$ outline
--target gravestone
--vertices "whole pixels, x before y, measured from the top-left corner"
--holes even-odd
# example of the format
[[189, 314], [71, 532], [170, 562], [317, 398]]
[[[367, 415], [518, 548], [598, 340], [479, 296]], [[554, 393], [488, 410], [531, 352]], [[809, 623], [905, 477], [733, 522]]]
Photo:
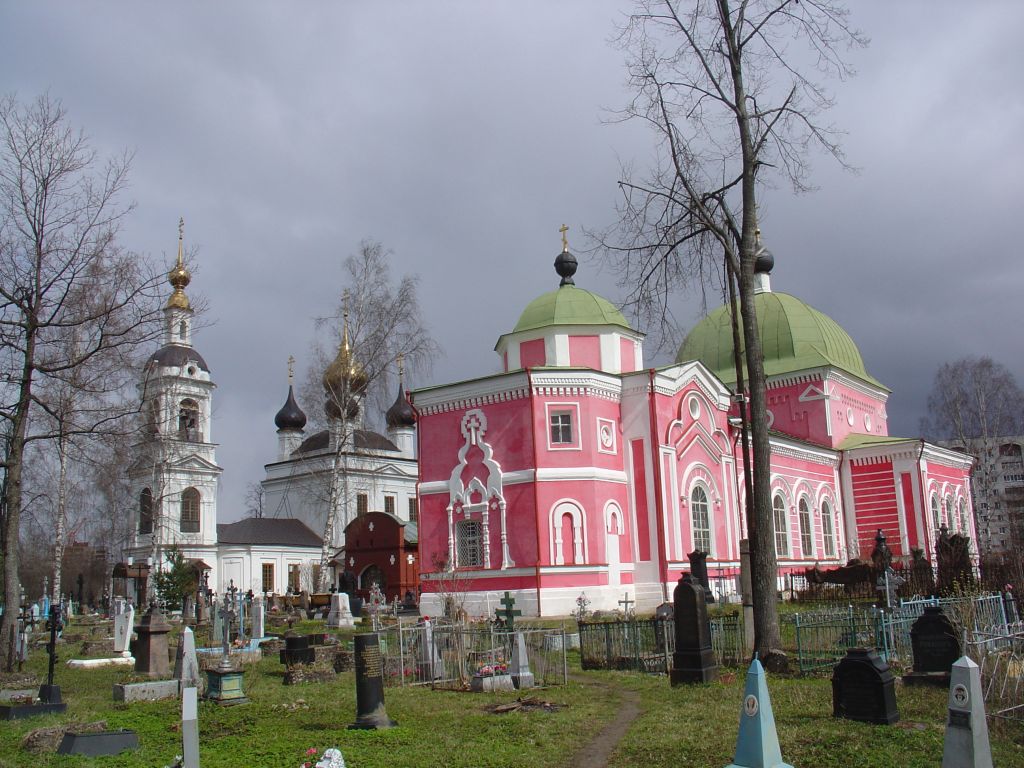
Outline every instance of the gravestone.
[[153, 678], [167, 678], [170, 672], [168, 649], [168, 636], [171, 628], [154, 600], [136, 628], [137, 640], [135, 646], [135, 671]]
[[696, 550], [687, 555], [690, 565], [690, 571], [704, 590], [706, 602], [711, 603], [715, 602], [710, 586], [706, 561], [708, 553], [700, 550]]
[[783, 762], [764, 670], [756, 656], [748, 670], [743, 701], [741, 706], [739, 730], [734, 761], [726, 768], [794, 768], [790, 765]]
[[197, 624], [204, 625], [208, 623], [210, 619], [210, 609], [208, 596], [204, 592], [200, 592], [197, 602]]
[[280, 651], [280, 662], [289, 668], [296, 665], [312, 664], [315, 660], [315, 651], [310, 647], [309, 636], [301, 635], [289, 631], [285, 635], [285, 648]]
[[379, 636], [375, 634], [361, 634], [354, 637], [356, 690], [357, 698], [357, 717], [355, 722], [348, 727], [352, 729], [383, 729], [397, 726], [396, 722], [390, 719], [385, 709], [384, 696], [383, 663], [379, 645]]
[[952, 665], [948, 705], [948, 715], [945, 735], [942, 768], [989, 768], [993, 767], [979, 666], [965, 655]]
[[222, 619], [222, 658], [217, 667], [206, 670], [207, 678], [207, 686], [205, 698], [215, 701], [220, 705], [225, 706], [248, 703], [248, 698], [244, 695], [243, 683], [244, 671], [232, 663], [230, 657], [230, 629], [232, 620], [235, 616], [232, 597], [235, 591], [229, 589], [223, 600], [223, 604], [216, 612]]
[[348, 594], [341, 592], [331, 593], [330, 600], [330, 610], [327, 617], [327, 627], [331, 628], [352, 627], [356, 624], [351, 611], [349, 598]]
[[186, 627], [183, 631], [177, 649], [174, 672], [174, 678], [180, 681], [182, 690], [189, 687], [194, 688], [198, 687], [200, 680], [200, 672], [195, 645], [194, 634], [191, 628]]
[[115, 604], [114, 629], [114, 653], [126, 658], [131, 656], [129, 648], [135, 614], [133, 606], [122, 600]]
[[184, 624], [189, 625], [195, 623], [195, 598], [191, 595], [186, 595], [183, 600], [182, 615], [182, 620]]
[[254, 640], [262, 640], [265, 636], [265, 608], [263, 600], [257, 596], [253, 601], [251, 611], [251, 621], [252, 631], [251, 635]]
[[711, 644], [711, 633], [703, 587], [687, 572], [679, 581], [674, 591], [675, 637], [675, 649], [670, 679], [671, 685], [675, 686], [686, 683], [709, 682], [717, 679], [718, 669]]
[[834, 668], [832, 680], [833, 696], [833, 716], [863, 722], [890, 725], [899, 721], [895, 692], [895, 677], [889, 667], [873, 649], [854, 648], [848, 650], [847, 654]]
[[522, 632], [516, 632], [509, 670], [515, 689], [531, 688], [535, 686], [534, 676], [529, 666], [528, 654], [525, 636]]
[[420, 656], [418, 675], [421, 680], [431, 681], [443, 678], [444, 674], [443, 662], [440, 656], [434, 639], [432, 625], [429, 618], [424, 618], [422, 625]]
[[944, 687], [948, 686], [953, 663], [961, 656], [962, 650], [953, 625], [940, 606], [928, 606], [911, 627], [911, 638], [913, 653], [913, 671], [903, 676], [905, 684], [928, 684]]
[[181, 726], [183, 748], [182, 755], [182, 762], [183, 768], [199, 768], [200, 764], [199, 755], [199, 741], [197, 695], [197, 689], [193, 687], [187, 687], [183, 689], [182, 708], [182, 728]]
[[211, 633], [214, 645], [216, 645], [221, 639], [224, 631], [223, 626], [224, 619], [221, 612], [216, 605], [212, 606], [213, 620], [212, 633]]

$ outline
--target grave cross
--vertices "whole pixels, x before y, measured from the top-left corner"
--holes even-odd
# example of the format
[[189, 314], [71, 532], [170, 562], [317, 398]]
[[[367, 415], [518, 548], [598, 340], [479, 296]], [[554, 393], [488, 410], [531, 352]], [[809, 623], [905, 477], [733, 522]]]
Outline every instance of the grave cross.
[[231, 622], [234, 616], [234, 612], [231, 600], [232, 595], [225, 593], [222, 607], [219, 612], [223, 623], [222, 632], [223, 654], [224, 661], [229, 658], [230, 633]]
[[628, 618], [633, 612], [630, 607], [636, 604], [634, 600], [630, 600], [628, 592], [625, 592], [623, 600], [618, 601], [619, 605], [623, 606], [624, 615]]
[[514, 631], [514, 620], [516, 616], [522, 616], [522, 611], [518, 610], [514, 610], [515, 600], [507, 590], [504, 596], [499, 602], [504, 606], [504, 609], [495, 609], [497, 619], [503, 624], [508, 631]]

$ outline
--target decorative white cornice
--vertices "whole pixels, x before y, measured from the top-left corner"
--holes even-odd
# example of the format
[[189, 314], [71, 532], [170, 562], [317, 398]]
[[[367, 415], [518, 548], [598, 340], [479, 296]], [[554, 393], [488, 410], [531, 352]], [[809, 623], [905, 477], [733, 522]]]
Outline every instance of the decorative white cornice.
[[908, 439], [903, 441], [855, 448], [844, 451], [852, 465], [856, 466], [898, 460], [917, 460], [921, 450], [922, 440]]
[[600, 481], [625, 484], [628, 480], [625, 471], [589, 466], [587, 467], [543, 468], [536, 469], [536, 481]]
[[421, 414], [428, 415], [468, 409], [503, 402], [523, 399], [529, 396], [529, 379], [524, 371], [516, 371], [424, 389], [414, 390], [410, 393], [413, 405]]
[[789, 440], [776, 434], [771, 434], [769, 440], [771, 454], [801, 460], [809, 461], [819, 464], [834, 467], [839, 466], [840, 452], [822, 447], [817, 447], [793, 440]]
[[700, 361], [688, 361], [656, 370], [654, 381], [654, 389], [655, 393], [667, 396], [675, 395], [693, 381], [708, 400], [726, 411], [730, 406], [731, 390], [720, 380]]
[[974, 457], [964, 453], [930, 443], [924, 443], [924, 450], [921, 458], [961, 469], [969, 469], [973, 466], [975, 461]]

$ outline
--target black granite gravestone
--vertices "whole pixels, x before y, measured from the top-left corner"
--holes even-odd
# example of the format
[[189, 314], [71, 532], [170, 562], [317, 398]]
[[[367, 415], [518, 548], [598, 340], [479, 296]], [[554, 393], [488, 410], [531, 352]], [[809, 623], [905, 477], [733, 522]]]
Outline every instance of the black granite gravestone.
[[706, 560], [708, 553], [700, 550], [696, 550], [687, 555], [693, 576], [703, 588], [706, 602], [713, 603], [714, 599], [710, 586], [707, 568]]
[[670, 674], [671, 686], [687, 683], [712, 681], [716, 679], [718, 670], [711, 644], [711, 633], [703, 587], [688, 572], [679, 581], [674, 591], [675, 637], [675, 651], [673, 655], [673, 667]]
[[348, 727], [352, 729], [381, 729], [394, 727], [398, 724], [388, 716], [384, 705], [383, 661], [380, 651], [378, 634], [363, 634], [354, 636], [356, 689], [357, 699], [357, 717], [355, 722]]
[[315, 650], [310, 647], [310, 637], [289, 632], [285, 636], [285, 648], [280, 651], [280, 662], [288, 667], [300, 664], [312, 664], [315, 660]]
[[948, 687], [952, 665], [962, 654], [961, 646], [952, 624], [940, 606], [927, 606], [922, 616], [913, 623], [911, 630], [911, 638], [913, 653], [913, 671], [902, 678], [906, 684], [929, 684], [944, 687]]
[[854, 648], [835, 666], [832, 679], [833, 697], [833, 716], [864, 722], [890, 725], [899, 721], [894, 685], [895, 677], [889, 667], [873, 649]]

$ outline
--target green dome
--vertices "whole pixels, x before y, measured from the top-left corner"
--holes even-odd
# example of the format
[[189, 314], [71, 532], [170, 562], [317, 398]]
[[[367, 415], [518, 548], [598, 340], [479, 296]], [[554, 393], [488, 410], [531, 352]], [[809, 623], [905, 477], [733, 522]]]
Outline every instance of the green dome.
[[[867, 373], [859, 350], [849, 335], [834, 320], [794, 297], [784, 293], [764, 292], [755, 295], [755, 304], [764, 359], [765, 376], [772, 377], [825, 366], [835, 367], [876, 386], [885, 387]], [[682, 344], [676, 358], [677, 363], [693, 360], [701, 361], [725, 383], [732, 384], [736, 382], [732, 332], [728, 307], [724, 305], [712, 312], [693, 329]]]
[[527, 305], [512, 333], [532, 330], [554, 325], [615, 325], [632, 330], [622, 313], [609, 301], [589, 291], [568, 284], [540, 296]]

